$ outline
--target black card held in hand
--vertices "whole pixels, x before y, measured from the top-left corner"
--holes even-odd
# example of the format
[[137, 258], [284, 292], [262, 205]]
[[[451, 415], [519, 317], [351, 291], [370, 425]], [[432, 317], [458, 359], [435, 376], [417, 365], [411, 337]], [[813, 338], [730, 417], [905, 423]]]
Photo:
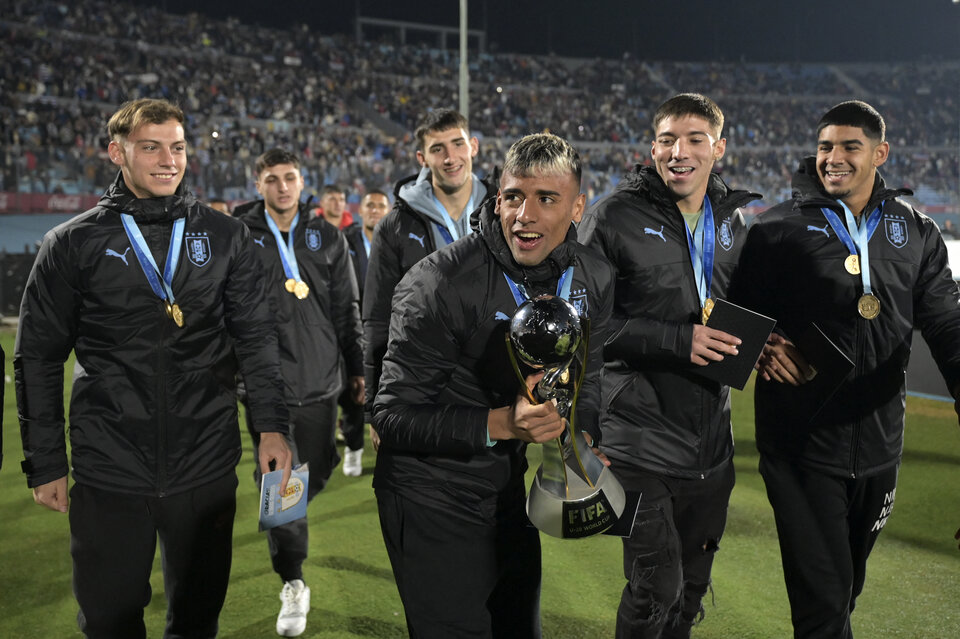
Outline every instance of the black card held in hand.
[[717, 299], [707, 324], [709, 328], [720, 330], [740, 338], [742, 342], [736, 356], [725, 355], [723, 360], [711, 363], [704, 367], [698, 367], [696, 373], [729, 386], [742, 390], [746, 384], [762, 351], [768, 337], [776, 324], [776, 320], [721, 299]]

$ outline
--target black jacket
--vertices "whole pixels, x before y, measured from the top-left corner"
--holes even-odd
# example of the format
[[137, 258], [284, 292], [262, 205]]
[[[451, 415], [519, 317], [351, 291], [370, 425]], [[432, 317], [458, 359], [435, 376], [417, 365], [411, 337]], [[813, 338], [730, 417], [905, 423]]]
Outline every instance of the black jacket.
[[[237, 221], [202, 205], [181, 187], [174, 197], [135, 199], [119, 176], [95, 207], [46, 233], [23, 294], [14, 365], [25, 460], [22, 464], [31, 488], [65, 476], [68, 470], [63, 413], [63, 365], [72, 349], [85, 372], [74, 381], [70, 411], [71, 458], [75, 481], [110, 491], [163, 496], [184, 491], [217, 479], [232, 470], [242, 455], [233, 382], [238, 368], [247, 379], [250, 404], [261, 432], [286, 432], [288, 418], [280, 380], [275, 321], [267, 305], [259, 264], [247, 229]], [[174, 219], [186, 217], [184, 244], [172, 287], [186, 322], [181, 329], [176, 326], [149, 285], [121, 224], [120, 212], [130, 213], [138, 224], [158, 266], [164, 264]]]
[[794, 197], [761, 214], [752, 225], [731, 290], [733, 299], [778, 320], [777, 330], [791, 339], [814, 322], [856, 364], [852, 373], [826, 404], [809, 396], [806, 386], [795, 387], [757, 379], [755, 397], [757, 444], [761, 452], [792, 459], [809, 468], [837, 476], [857, 477], [877, 473], [899, 462], [902, 449], [905, 396], [904, 371], [908, 363], [914, 326], [919, 328], [951, 390], [960, 382], [960, 294], [947, 263], [947, 251], [934, 222], [899, 198], [910, 191], [888, 189], [878, 174], [867, 213], [882, 205], [882, 219], [869, 243], [869, 264], [872, 287], [880, 302], [880, 315], [870, 321], [859, 316], [856, 303], [863, 291], [860, 275], [849, 275], [842, 264], [849, 253], [828, 224], [821, 207], [833, 208], [843, 220], [842, 207], [822, 191], [813, 158], [807, 158], [793, 178]]
[[358, 286], [361, 303], [363, 298], [363, 289], [369, 262], [369, 258], [365, 245], [362, 224], [354, 223], [340, 230], [346, 239]]
[[301, 277], [310, 288], [308, 296], [301, 301], [283, 287], [286, 278], [274, 236], [267, 225], [264, 205], [261, 201], [238, 218], [250, 229], [251, 242], [263, 264], [263, 275], [272, 307], [276, 309], [279, 335], [281, 371], [284, 380], [286, 401], [291, 405], [311, 404], [338, 395], [342, 385], [339, 363], [342, 354], [348, 376], [362, 376], [362, 329], [359, 317], [359, 298], [355, 276], [346, 240], [338, 230], [321, 217], [309, 217], [309, 210], [301, 205], [299, 222], [295, 228], [294, 248]]
[[[433, 223], [421, 212], [409, 205], [400, 195], [402, 187], [417, 180], [419, 176], [415, 175], [398, 182], [395, 188], [395, 202], [392, 212], [382, 218], [375, 228], [365, 281], [362, 311], [365, 344], [364, 357], [366, 408], [369, 418], [375, 395], [378, 389], [383, 359], [386, 351], [391, 309], [391, 299], [396, 286], [407, 271], [424, 257], [432, 253], [438, 248], [430, 228]], [[494, 172], [482, 181], [487, 189], [487, 198], [496, 195], [498, 187], [498, 173]]]
[[[699, 367], [690, 362], [693, 323], [700, 323], [701, 308], [688, 249], [686, 223], [659, 175], [652, 167], [638, 167], [622, 181], [615, 192], [599, 201], [581, 222], [579, 230], [583, 243], [604, 253], [616, 271], [614, 325], [605, 352], [605, 364], [602, 376], [603, 410], [602, 416], [603, 450], [613, 462], [613, 469], [631, 467], [682, 478], [704, 478], [729, 460], [733, 453], [730, 419], [729, 389], [698, 374]], [[712, 298], [724, 298], [745, 237], [745, 224], [739, 208], [761, 196], [752, 193], [730, 190], [716, 174], [711, 174], [707, 192], [713, 208], [715, 232], [715, 258], [712, 282]]]
[[398, 492], [410, 499], [437, 508], [446, 508], [455, 516], [487, 524], [499, 513], [499, 500], [523, 494], [523, 474], [526, 468], [525, 444], [517, 440], [502, 441], [487, 447], [487, 418], [489, 409], [513, 404], [520, 384], [509, 362], [505, 341], [510, 318], [518, 306], [503, 274], [526, 283], [530, 295], [555, 294], [559, 276], [572, 262], [575, 268], [570, 300], [592, 320], [586, 378], [577, 405], [577, 425], [598, 437], [599, 378], [603, 340], [612, 304], [612, 275], [605, 259], [575, 242], [576, 232], [572, 225], [566, 240], [538, 267], [520, 268], [511, 257], [494, 210], [495, 200], [487, 200], [478, 217], [479, 230], [421, 260], [402, 280], [393, 299], [389, 344], [384, 364], [380, 391], [376, 397], [374, 424], [381, 438], [373, 486]]

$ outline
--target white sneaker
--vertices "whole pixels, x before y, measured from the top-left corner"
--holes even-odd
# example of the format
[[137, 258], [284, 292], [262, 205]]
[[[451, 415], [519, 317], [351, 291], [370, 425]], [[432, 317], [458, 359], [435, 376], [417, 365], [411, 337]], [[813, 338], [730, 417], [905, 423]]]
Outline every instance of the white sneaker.
[[276, 628], [278, 635], [288, 637], [296, 637], [303, 633], [306, 627], [306, 616], [310, 609], [310, 588], [305, 585], [301, 579], [286, 582], [281, 590], [280, 597], [282, 606], [277, 619]]
[[358, 477], [362, 475], [362, 457], [363, 449], [353, 450], [347, 447], [345, 450], [344, 458], [342, 467], [344, 475], [351, 477]]

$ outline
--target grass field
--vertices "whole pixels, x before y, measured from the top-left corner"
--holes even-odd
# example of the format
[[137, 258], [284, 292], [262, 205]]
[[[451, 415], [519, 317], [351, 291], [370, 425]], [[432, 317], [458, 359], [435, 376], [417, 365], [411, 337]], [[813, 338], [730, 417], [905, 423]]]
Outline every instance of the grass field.
[[[859, 638], [954, 639], [960, 636], [960, 551], [952, 537], [960, 523], [960, 434], [951, 404], [911, 398], [908, 405], [907, 441], [895, 509], [870, 560], [866, 589], [854, 615], [854, 631]], [[371, 481], [374, 456], [368, 447], [362, 478], [345, 478], [338, 469], [325, 490], [310, 506], [311, 552], [304, 575], [312, 590], [312, 608], [305, 637], [405, 638], [403, 614], [380, 535]], [[3, 428], [5, 460], [0, 476], [0, 639], [55, 639], [81, 636], [75, 625], [76, 605], [71, 592], [67, 517], [35, 506], [19, 468], [21, 456], [12, 379], [13, 331], [3, 330], [0, 340], [7, 355]], [[728, 526], [714, 568], [714, 597], [707, 596], [707, 618], [692, 634], [697, 639], [772, 639], [792, 636], [772, 515], [759, 475], [753, 437], [752, 405], [749, 390], [734, 395], [737, 483], [732, 496]], [[602, 536], [570, 542], [543, 537], [543, 626], [546, 639], [611, 637], [622, 580], [619, 539]], [[256, 527], [257, 498], [247, 435], [241, 466], [231, 585], [221, 619], [221, 637], [231, 639], [273, 637], [280, 583], [270, 568], [265, 539]], [[161, 637], [166, 607], [159, 565], [155, 566], [152, 583], [154, 596], [146, 614], [149, 637]], [[537, 467], [537, 452], [531, 448], [531, 467]]]

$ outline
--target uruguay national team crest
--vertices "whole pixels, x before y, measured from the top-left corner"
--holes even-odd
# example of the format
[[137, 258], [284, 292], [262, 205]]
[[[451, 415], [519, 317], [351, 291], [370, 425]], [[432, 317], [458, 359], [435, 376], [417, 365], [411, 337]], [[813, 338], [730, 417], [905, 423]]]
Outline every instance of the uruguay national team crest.
[[891, 214], [885, 214], [884, 219], [884, 224], [886, 237], [892, 246], [899, 249], [906, 245], [908, 241], [908, 229], [905, 217]]
[[307, 248], [311, 251], [316, 252], [321, 248], [322, 242], [321, 233], [319, 229], [308, 228], [305, 235]]
[[722, 220], [717, 238], [719, 244], [725, 251], [729, 251], [733, 247], [734, 239], [731, 223], [729, 218]]
[[206, 265], [211, 258], [211, 251], [208, 234], [204, 232], [202, 233], [185, 233], [185, 246], [188, 260], [197, 267], [202, 267]]
[[586, 289], [579, 289], [572, 292], [569, 301], [574, 307], [578, 313], [582, 318], [586, 318], [588, 315], [588, 307]]

